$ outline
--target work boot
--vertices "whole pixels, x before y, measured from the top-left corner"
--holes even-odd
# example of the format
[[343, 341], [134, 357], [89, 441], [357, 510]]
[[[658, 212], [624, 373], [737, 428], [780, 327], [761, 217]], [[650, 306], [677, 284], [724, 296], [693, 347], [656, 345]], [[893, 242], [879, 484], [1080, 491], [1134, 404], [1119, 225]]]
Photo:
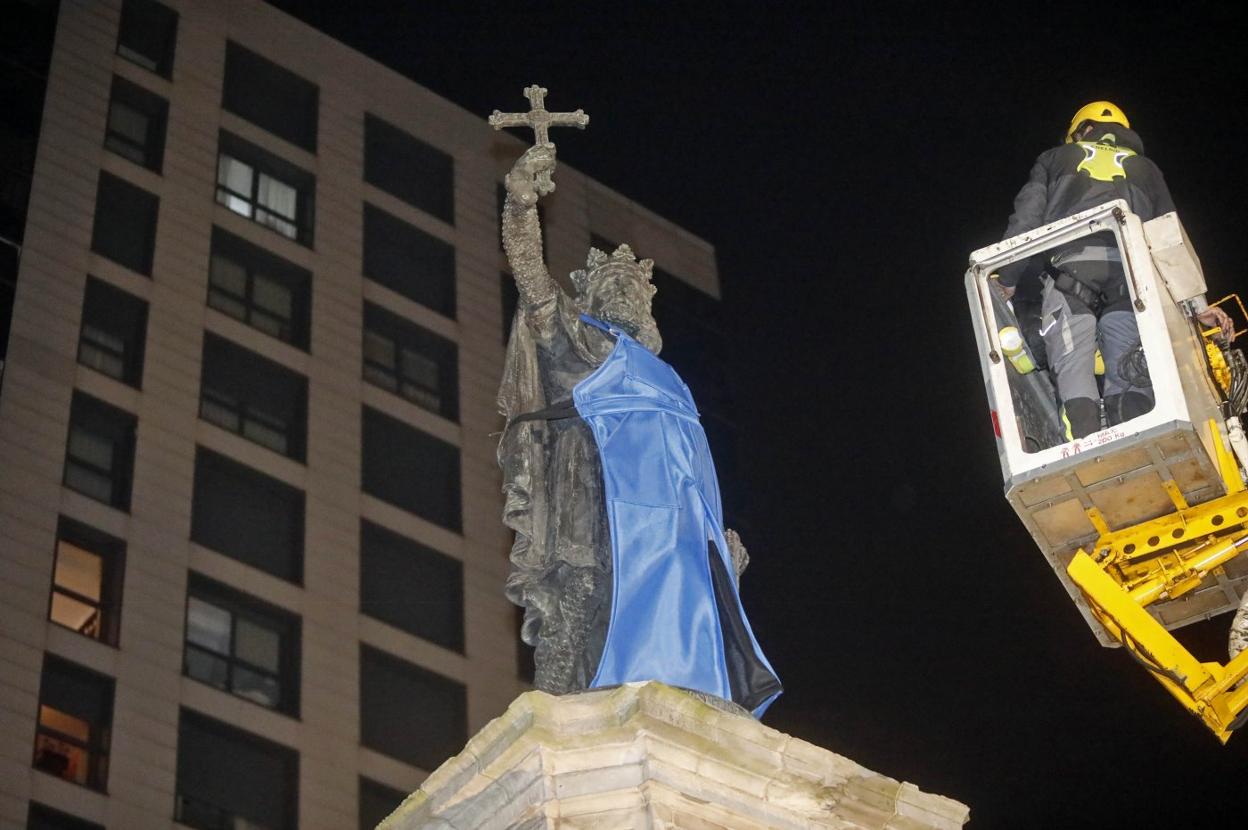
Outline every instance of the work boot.
[[1151, 397], [1143, 393], [1130, 390], [1124, 393], [1105, 396], [1106, 419], [1109, 425], [1114, 425], [1123, 423], [1148, 412], [1153, 408], [1153, 401]]
[[1073, 398], [1063, 403], [1063, 416], [1066, 423], [1068, 440], [1082, 438], [1095, 432], [1100, 429], [1100, 410], [1099, 403], [1095, 400], [1087, 398]]

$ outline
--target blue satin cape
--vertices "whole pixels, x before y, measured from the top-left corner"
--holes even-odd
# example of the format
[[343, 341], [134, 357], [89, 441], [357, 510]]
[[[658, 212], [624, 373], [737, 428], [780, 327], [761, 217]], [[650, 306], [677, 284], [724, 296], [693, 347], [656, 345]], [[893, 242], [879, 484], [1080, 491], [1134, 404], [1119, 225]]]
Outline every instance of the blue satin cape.
[[606, 361], [572, 389], [575, 407], [593, 433], [600, 454], [612, 548], [613, 596], [604, 650], [591, 688], [652, 679], [732, 700], [759, 716], [781, 692], [781, 685], [754, 638], [739, 601], [729, 551], [724, 537], [720, 494], [711, 455], [689, 390], [673, 369], [624, 332], [583, 314], [581, 320], [611, 333], [617, 341]]

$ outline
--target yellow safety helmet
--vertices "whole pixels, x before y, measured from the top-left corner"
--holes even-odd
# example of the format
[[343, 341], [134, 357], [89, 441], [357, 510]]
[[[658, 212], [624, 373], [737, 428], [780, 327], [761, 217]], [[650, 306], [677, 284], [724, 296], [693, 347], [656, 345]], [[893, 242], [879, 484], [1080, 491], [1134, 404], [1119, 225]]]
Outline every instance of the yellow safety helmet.
[[1074, 134], [1080, 125], [1087, 121], [1093, 121], [1105, 123], [1117, 123], [1129, 129], [1130, 125], [1126, 115], [1118, 106], [1108, 101], [1094, 101], [1080, 108], [1075, 114], [1068, 129], [1065, 141], [1070, 144], [1074, 139]]

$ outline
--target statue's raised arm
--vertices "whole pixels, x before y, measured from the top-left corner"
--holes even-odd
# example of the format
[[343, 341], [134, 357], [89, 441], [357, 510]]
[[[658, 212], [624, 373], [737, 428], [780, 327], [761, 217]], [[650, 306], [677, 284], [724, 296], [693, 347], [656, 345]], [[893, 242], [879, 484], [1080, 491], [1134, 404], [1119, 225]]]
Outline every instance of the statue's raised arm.
[[506, 194], [501, 221], [503, 243], [524, 308], [532, 307], [549, 301], [561, 290], [548, 271], [544, 262], [542, 233], [536, 206], [539, 198], [548, 194], [554, 187], [550, 177], [556, 163], [554, 144], [539, 144], [526, 151], [517, 161], [505, 179]]

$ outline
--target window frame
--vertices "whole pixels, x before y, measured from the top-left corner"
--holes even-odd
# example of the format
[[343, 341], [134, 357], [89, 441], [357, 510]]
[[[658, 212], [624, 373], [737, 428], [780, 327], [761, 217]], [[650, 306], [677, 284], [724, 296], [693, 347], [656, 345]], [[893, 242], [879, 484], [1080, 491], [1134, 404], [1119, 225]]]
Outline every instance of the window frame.
[[[248, 327], [307, 352], [309, 338], [311, 275], [305, 270], [214, 225], [209, 260], [207, 305], [217, 311], [243, 323]], [[256, 282], [266, 282], [279, 287], [289, 293], [291, 300], [291, 315], [286, 320], [256, 301]], [[244, 295], [239, 295], [216, 279], [218, 258], [242, 270], [244, 277]], [[254, 323], [256, 317], [277, 322], [277, 333]], [[223, 306], [230, 303], [242, 308], [242, 316]]]
[[[467, 698], [467, 686], [463, 683], [364, 642], [359, 643], [360, 722], [360, 743], [364, 748], [407, 765], [432, 772], [437, 766], [460, 750], [468, 737]], [[431, 747], [433, 741], [401, 744], [408, 750], [402, 755], [392, 754], [389, 749], [369, 742], [380, 734], [391, 734], [392, 729], [377, 730], [377, 724], [369, 724], [366, 720], [371, 713], [376, 713], [377, 707], [369, 704], [377, 701], [379, 691], [393, 691], [376, 686], [369, 688], [370, 676], [375, 681], [378, 676], [367, 671], [370, 666], [386, 674], [386, 680], [394, 678], [424, 686], [435, 695], [432, 701], [416, 701], [421, 705], [436, 701], [436, 696], [447, 693], [453, 696], [455, 711], [440, 714], [438, 722], [443, 723], [453, 718], [458, 722], [451, 724], [457, 734], [437, 737], [445, 738], [444, 745]], [[431, 714], [423, 708], [419, 710], [426, 716]], [[415, 702], [412, 709], [417, 712]]]
[[[361, 614], [410, 635], [459, 654], [466, 654], [466, 639], [464, 563], [458, 559], [376, 523], [361, 518], [359, 557], [359, 610]], [[411, 614], [387, 613], [384, 604], [376, 604], [377, 595], [376, 586], [383, 583], [401, 588], [409, 587], [414, 580], [406, 578], [409, 574], [390, 573], [390, 580], [373, 580], [369, 575], [377, 575], [388, 560], [409, 563], [413, 569], [410, 575], [441, 567], [451, 572], [456, 593], [447, 602], [446, 616], [422, 627]], [[447, 621], [453, 621], [450, 636], [441, 636], [438, 627]], [[446, 587], [439, 582], [437, 588]]]
[[[267, 709], [298, 718], [300, 712], [301, 622], [298, 616], [231, 587], [193, 572], [189, 575], [184, 617], [182, 674], [195, 681]], [[193, 599], [229, 614], [230, 624], [228, 655], [205, 645], [191, 640], [191, 607]], [[238, 654], [238, 623], [240, 619], [277, 636], [278, 642], [278, 667], [272, 670], [249, 661]], [[276, 682], [278, 693], [277, 701], [270, 705], [235, 689], [235, 676], [237, 668]], [[192, 650], [224, 663], [226, 672], [223, 686], [192, 672], [190, 655]]]
[[[34, 744], [31, 768], [73, 784], [106, 793], [111, 742], [111, 732], [115, 694], [115, 679], [50, 653], [45, 652], [36, 711]], [[49, 671], [59, 671], [67, 675], [77, 674], [79, 679], [86, 679], [91, 683], [100, 683], [100, 707], [107, 713], [100, 723], [94, 723], [45, 703]], [[70, 746], [86, 755], [87, 767], [83, 781], [77, 781], [40, 764], [41, 752], [46, 745], [41, 739]], [[84, 739], [45, 724], [45, 709], [85, 724], [88, 729], [88, 737]]]
[[[133, 474], [133, 465], [136, 442], [137, 417], [76, 390], [72, 398], [62, 483], [66, 488], [125, 512], [129, 512]], [[94, 461], [74, 454], [74, 435], [79, 430], [91, 438], [105, 440], [110, 444], [110, 468], [101, 467]], [[92, 476], [107, 478], [110, 483], [110, 495], [107, 501], [71, 481], [71, 466]], [[113, 425], [120, 434], [115, 438], [104, 432], [98, 425], [93, 430], [90, 423], [81, 422], [84, 416], [114, 420]]]
[[[178, 12], [154, 0], [123, 0], [115, 53], [127, 61], [167, 79], [171, 79], [176, 52], [176, 44], [179, 21]], [[129, 24], [133, 25], [144, 13], [149, 14], [165, 15], [165, 21], [153, 21], [157, 24], [162, 24], [168, 29], [163, 34], [166, 41], [166, 53], [155, 59], [124, 42]]]
[[[162, 172], [168, 109], [168, 101], [156, 94], [114, 74], [110, 94], [103, 146], [112, 153], [159, 174]], [[114, 128], [113, 117], [114, 107], [119, 104], [146, 118], [146, 134], [141, 144], [136, 144], [131, 137]], [[133, 151], [138, 158], [126, 151]]]
[[[136, 273], [151, 278], [153, 268], [159, 220], [160, 197], [121, 177], [101, 169], [98, 177], [90, 248], [92, 252]], [[118, 225], [115, 214], [108, 210], [101, 210], [105, 193], [120, 201], [110, 206], [114, 211], [119, 205], [123, 210], [141, 209], [145, 216], [127, 215], [119, 226], [127, 227], [140, 220], [145, 223], [144, 238], [137, 240], [143, 246], [139, 258], [132, 262], [123, 261], [114, 254], [127, 253], [114, 248], [111, 252], [105, 249], [111, 232], [115, 231]]]
[[[364, 144], [363, 177], [364, 181], [410, 206], [453, 226], [455, 222], [455, 163], [454, 156], [369, 111], [364, 115]], [[400, 172], [396, 175], [387, 171], [387, 164]]]
[[[232, 134], [222, 130], [219, 135], [214, 201], [230, 212], [268, 229], [286, 239], [309, 248], [313, 248], [315, 191], [315, 175]], [[260, 189], [264, 177], [295, 192], [295, 205], [293, 217], [280, 214], [270, 205], [261, 201]], [[227, 160], [248, 167], [250, 178], [248, 194], [232, 188], [223, 178], [223, 164]], [[238, 210], [231, 201], [236, 200], [247, 206], [248, 212]], [[282, 230], [281, 223], [290, 224], [291, 234]], [[267, 221], [259, 216], [261, 211], [274, 221]]]
[[[418, 324], [394, 314], [380, 306], [365, 301], [362, 332], [362, 376], [364, 380], [428, 411], [454, 422], [459, 422], [458, 346], [455, 342], [429, 331]], [[405, 370], [412, 359], [420, 359], [432, 365], [437, 374], [436, 383], [432, 388]], [[388, 366], [370, 356], [370, 337], [382, 340], [391, 347], [394, 365]]]
[[[61, 516], [58, 521], [57, 533], [54, 541], [52, 578], [49, 592], [48, 619], [52, 623], [112, 647], [118, 647], [123, 593], [126, 543], [74, 520]], [[95, 600], [57, 582], [63, 544], [82, 550], [98, 558], [101, 564], [99, 599]], [[72, 601], [95, 609], [98, 618], [99, 634], [94, 636], [80, 628], [76, 629], [54, 616], [57, 594]]]
[[[30, 801], [28, 807], [26, 825], [27, 830], [46, 830], [50, 828], [54, 830], [105, 830], [104, 826], [88, 821], [70, 813], [58, 810], [36, 801]], [[41, 823], [37, 825], [33, 824], [37, 819]]]
[[[307, 396], [307, 378], [292, 369], [263, 357], [228, 339], [206, 330], [202, 349], [199, 418], [282, 456], [302, 463], [306, 461]], [[284, 385], [293, 386], [293, 399], [282, 402], [288, 405], [290, 416], [288, 422], [263, 408], [264, 400], [259, 403], [244, 396], [237, 387], [249, 385], [270, 388]], [[258, 437], [266, 430], [282, 439], [281, 448]], [[233, 390], [214, 385], [215, 379], [230, 378], [239, 381]], [[255, 371], [268, 377], [258, 382], [242, 373]], [[232, 416], [232, 424], [210, 413], [227, 413]], [[217, 367], [216, 360], [226, 363], [225, 369]]]
[[[104, 281], [88, 275], [85, 289], [77, 352], [77, 363], [137, 389], [141, 389], [148, 311], [147, 302]], [[84, 351], [90, 349], [113, 358], [121, 365], [118, 375], [84, 358]], [[90, 318], [96, 317], [107, 318], [108, 323], [114, 323], [126, 315], [132, 315], [131, 330], [118, 338], [118, 329], [108, 330]], [[121, 340], [120, 352], [111, 344], [102, 342], [95, 336], [89, 337], [88, 329]], [[99, 310], [98, 305], [107, 306]]]
[[[306, 78], [233, 40], [226, 40], [221, 105], [222, 109], [239, 117], [282, 140], [313, 154], [317, 153], [320, 108], [319, 86]], [[240, 87], [261, 89], [260, 96], [278, 94], [284, 101], [305, 95], [307, 110], [299, 113], [299, 123], [292, 117], [288, 122], [277, 122], [261, 117], [263, 110], [257, 110], [246, 94], [240, 92]]]

